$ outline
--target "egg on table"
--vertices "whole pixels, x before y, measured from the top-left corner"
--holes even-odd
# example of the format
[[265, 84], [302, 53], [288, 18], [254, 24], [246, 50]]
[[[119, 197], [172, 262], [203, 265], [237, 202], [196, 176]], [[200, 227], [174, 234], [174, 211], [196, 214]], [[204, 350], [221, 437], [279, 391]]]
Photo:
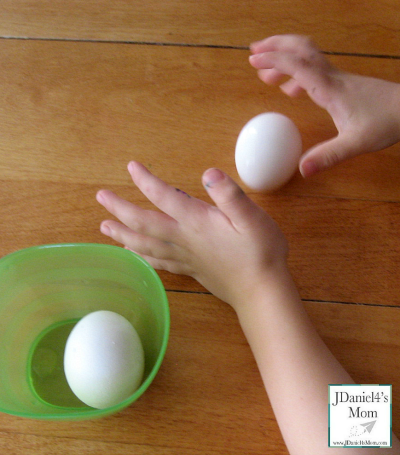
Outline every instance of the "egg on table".
[[279, 113], [267, 112], [258, 115], [250, 120], [242, 129], [237, 140], [235, 154], [235, 160], [238, 173], [243, 182], [250, 188], [258, 191], [269, 192], [276, 190], [288, 182], [297, 169], [302, 150], [302, 143], [301, 136], [295, 124], [287, 117]]
[[116, 313], [109, 311], [96, 311], [85, 316], [76, 324], [68, 337], [64, 353], [64, 368], [67, 381], [71, 389], [80, 400], [89, 406], [99, 409], [103, 409], [117, 404], [127, 398], [140, 386], [144, 371], [144, 353], [141, 341], [135, 329], [127, 319]]

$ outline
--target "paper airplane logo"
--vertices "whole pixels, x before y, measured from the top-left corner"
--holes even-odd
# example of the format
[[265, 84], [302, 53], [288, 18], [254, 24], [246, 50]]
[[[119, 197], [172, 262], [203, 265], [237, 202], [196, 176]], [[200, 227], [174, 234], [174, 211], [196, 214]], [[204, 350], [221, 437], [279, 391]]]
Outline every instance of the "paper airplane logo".
[[392, 447], [392, 440], [391, 426], [392, 420], [392, 386], [388, 384], [330, 384], [328, 390], [328, 447]]
[[365, 428], [364, 432], [372, 433], [371, 432], [376, 423], [376, 419], [375, 421], [367, 422], [369, 423], [360, 424], [361, 426]]
[[350, 431], [350, 436], [348, 437], [358, 437], [366, 433], [371, 433], [371, 432], [377, 421], [377, 420], [353, 426]]

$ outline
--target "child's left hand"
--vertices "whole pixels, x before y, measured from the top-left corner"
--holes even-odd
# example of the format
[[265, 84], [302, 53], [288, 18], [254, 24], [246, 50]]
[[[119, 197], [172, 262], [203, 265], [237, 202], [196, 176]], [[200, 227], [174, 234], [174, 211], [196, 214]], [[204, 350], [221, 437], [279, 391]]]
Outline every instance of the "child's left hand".
[[327, 169], [343, 161], [361, 154], [381, 150], [400, 141], [400, 117], [399, 112], [400, 84], [379, 79], [362, 76], [342, 71], [331, 65], [325, 56], [309, 38], [295, 35], [282, 35], [268, 38], [252, 44], [250, 62], [258, 71], [259, 76], [266, 84], [278, 84], [286, 74], [291, 78], [279, 86], [288, 96], [298, 96], [304, 89], [313, 101], [329, 113], [338, 131], [337, 136], [324, 142], [317, 144], [305, 153], [300, 160], [300, 172], [306, 177], [322, 170]]
[[101, 223], [101, 231], [145, 258], [154, 268], [192, 276], [216, 296], [230, 304], [237, 310], [237, 306], [250, 299], [251, 295], [261, 282], [265, 283], [286, 268], [287, 246], [286, 240], [279, 228], [269, 215], [248, 198], [234, 181], [218, 169], [210, 169], [203, 174], [203, 183], [210, 196], [216, 202], [216, 207], [206, 203], [170, 186], [150, 173], [142, 164], [130, 162], [128, 168], [133, 180], [145, 196], [163, 212], [145, 210], [119, 197], [110, 191], [102, 190], [97, 193], [97, 201], [122, 222], [108, 220]]

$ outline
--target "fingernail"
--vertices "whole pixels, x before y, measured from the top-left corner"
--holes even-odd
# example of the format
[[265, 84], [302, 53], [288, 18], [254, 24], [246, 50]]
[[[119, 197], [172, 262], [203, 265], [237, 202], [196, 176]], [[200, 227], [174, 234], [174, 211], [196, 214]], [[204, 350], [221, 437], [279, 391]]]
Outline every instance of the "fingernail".
[[225, 174], [221, 171], [219, 169], [213, 168], [206, 171], [203, 177], [203, 183], [206, 189], [211, 188], [221, 181], [225, 178]]
[[101, 233], [102, 233], [107, 236], [111, 236], [111, 229], [107, 226], [109, 225], [103, 224], [101, 224], [100, 229]]
[[96, 196], [96, 200], [101, 204], [105, 203], [104, 202], [104, 197], [101, 191], [100, 191], [98, 192], [97, 192]]
[[260, 42], [261, 41], [254, 41], [256, 42], [252, 42], [249, 46], [250, 51], [253, 52]]
[[133, 161], [129, 162], [127, 167], [129, 172], [132, 173], [135, 165], [135, 163], [136, 162]]
[[304, 178], [309, 177], [315, 174], [319, 171], [317, 164], [312, 161], [307, 161], [304, 163], [302, 163], [300, 170], [301, 173]]

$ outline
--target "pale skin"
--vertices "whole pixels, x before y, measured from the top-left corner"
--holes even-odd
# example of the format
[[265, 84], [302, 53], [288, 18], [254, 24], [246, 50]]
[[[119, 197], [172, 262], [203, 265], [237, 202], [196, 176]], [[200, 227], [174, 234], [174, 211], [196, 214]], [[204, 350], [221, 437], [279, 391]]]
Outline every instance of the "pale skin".
[[[309, 38], [295, 35], [279, 35], [251, 44], [250, 64], [257, 69], [260, 79], [268, 84], [279, 84], [283, 92], [292, 97], [299, 96], [304, 90], [312, 100], [330, 114], [338, 132], [337, 136], [323, 143], [318, 144], [303, 155], [300, 162], [300, 170], [303, 176], [307, 177], [333, 166], [338, 163], [361, 154], [381, 150], [400, 141], [400, 84], [344, 72], [332, 66], [327, 59]], [[289, 80], [282, 81], [285, 76], [289, 76]]]
[[[136, 186], [159, 210], [146, 210], [106, 190], [98, 191], [97, 201], [119, 220], [106, 220], [101, 225], [102, 232], [143, 257], [156, 269], [192, 276], [217, 297], [231, 305], [235, 312], [257, 362], [263, 381], [290, 455], [320, 455], [337, 453], [354, 455], [381, 454], [381, 449], [336, 449], [328, 447], [328, 384], [354, 383], [352, 379], [331, 353], [314, 328], [305, 310], [287, 265], [288, 244], [279, 227], [268, 214], [253, 202], [228, 175], [217, 169], [209, 169], [203, 174], [202, 183], [215, 206], [189, 196], [166, 183], [151, 173], [141, 163], [131, 162], [127, 168]], [[292, 94], [301, 90], [296, 78], [303, 80], [301, 76], [295, 75], [294, 82], [289, 82], [284, 90]], [[398, 454], [400, 450], [399, 440], [393, 434], [393, 448], [384, 450], [388, 454]], [[325, 99], [324, 90], [327, 86], [323, 84], [319, 88], [319, 99]], [[315, 80], [317, 87], [320, 80], [321, 73]], [[316, 65], [316, 69], [322, 73], [323, 69]]]
[[[378, 449], [338, 449], [328, 448], [327, 402], [328, 384], [353, 383], [352, 379], [330, 352], [309, 320], [287, 266], [288, 246], [284, 236], [275, 222], [241, 190], [235, 182], [220, 170], [210, 169], [203, 174], [203, 184], [215, 205], [190, 197], [153, 175], [140, 163], [130, 162], [128, 169], [136, 186], [160, 211], [146, 210], [121, 198], [110, 191], [100, 190], [96, 199], [121, 222], [106, 219], [101, 225], [102, 232], [144, 257], [154, 268], [191, 276], [197, 280], [216, 296], [231, 305], [234, 309], [257, 362], [261, 375], [284, 439], [290, 454], [324, 455], [338, 452], [353, 454], [380, 453]], [[398, 453], [400, 445], [394, 436], [393, 448], [384, 453]]]

